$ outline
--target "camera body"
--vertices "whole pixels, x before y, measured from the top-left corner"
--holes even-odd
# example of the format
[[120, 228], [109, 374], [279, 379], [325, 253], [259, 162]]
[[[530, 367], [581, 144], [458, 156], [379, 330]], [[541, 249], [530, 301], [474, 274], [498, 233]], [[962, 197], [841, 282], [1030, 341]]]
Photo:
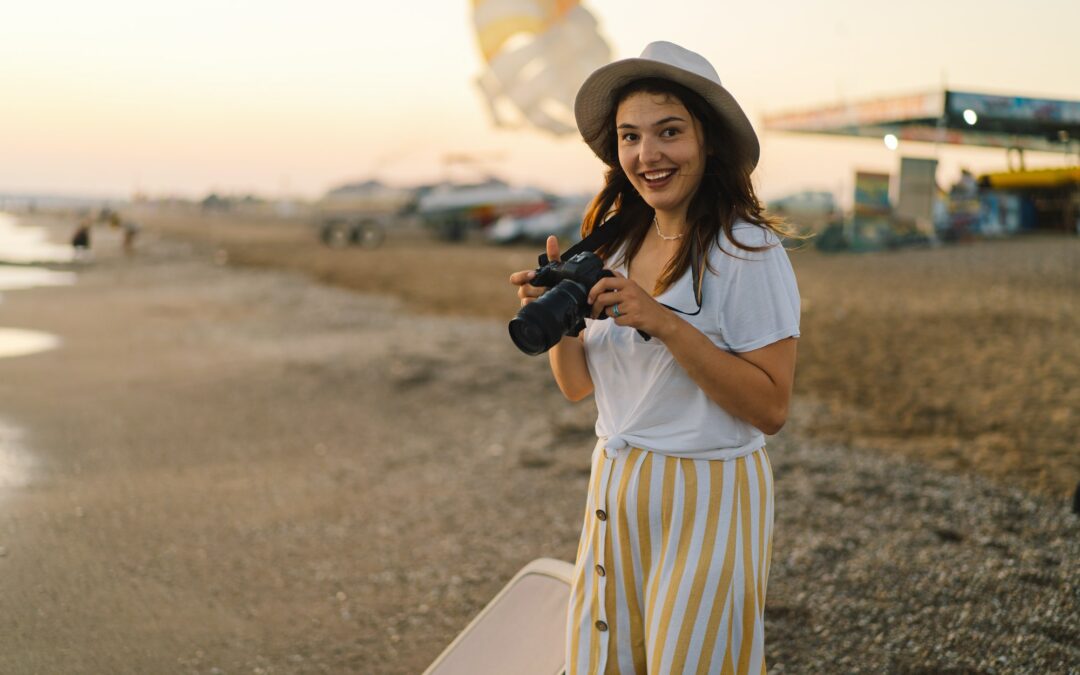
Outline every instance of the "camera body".
[[530, 283], [534, 286], [553, 288], [565, 280], [585, 287], [587, 298], [587, 291], [603, 278], [615, 276], [610, 270], [604, 268], [603, 260], [594, 253], [585, 251], [575, 255], [565, 262], [555, 261], [536, 269], [536, 275]]
[[[587, 303], [589, 290], [603, 278], [615, 276], [610, 270], [604, 268], [603, 260], [593, 252], [583, 251], [562, 262], [551, 262], [537, 269], [535, 277], [530, 283], [534, 286], [541, 286], [550, 289], [539, 298], [521, 308], [509, 325], [509, 332], [516, 346], [526, 354], [537, 355], [545, 352], [560, 341], [564, 335], [577, 336], [585, 326], [584, 319], [591, 314], [591, 306]], [[596, 318], [607, 319], [606, 313]]]

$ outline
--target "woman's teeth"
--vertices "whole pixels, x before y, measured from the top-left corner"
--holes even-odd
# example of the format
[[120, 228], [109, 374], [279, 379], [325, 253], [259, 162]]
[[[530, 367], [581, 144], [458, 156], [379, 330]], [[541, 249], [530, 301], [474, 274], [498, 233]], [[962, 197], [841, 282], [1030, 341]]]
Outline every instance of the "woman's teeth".
[[643, 174], [644, 178], [649, 181], [655, 181], [664, 179], [673, 174], [675, 170], [666, 170], [664, 171], [647, 172]]

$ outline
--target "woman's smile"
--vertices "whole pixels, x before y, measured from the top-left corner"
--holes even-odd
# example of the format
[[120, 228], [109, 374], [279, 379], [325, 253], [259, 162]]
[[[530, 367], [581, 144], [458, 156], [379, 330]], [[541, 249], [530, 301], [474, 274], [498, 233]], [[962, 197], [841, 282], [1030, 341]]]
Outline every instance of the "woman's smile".
[[681, 221], [702, 179], [705, 162], [704, 137], [699, 123], [689, 112], [682, 102], [669, 95], [640, 92], [628, 96], [619, 106], [616, 112], [619, 160], [622, 169], [643, 199], [664, 219]]
[[651, 189], [658, 189], [669, 184], [671, 179], [675, 176], [676, 172], [673, 168], [666, 170], [660, 170], [643, 172], [641, 175], [647, 186]]

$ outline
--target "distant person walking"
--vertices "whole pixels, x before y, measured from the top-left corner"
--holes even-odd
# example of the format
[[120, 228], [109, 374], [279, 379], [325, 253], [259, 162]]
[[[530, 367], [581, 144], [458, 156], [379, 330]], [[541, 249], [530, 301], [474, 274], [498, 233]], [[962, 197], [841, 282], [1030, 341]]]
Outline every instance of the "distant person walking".
[[119, 229], [122, 233], [122, 248], [125, 254], [129, 256], [133, 254], [135, 249], [135, 243], [141, 227], [137, 222], [132, 220], [123, 218], [119, 212], [109, 208], [103, 208], [98, 216], [99, 221], [108, 223], [111, 229]]
[[[786, 420], [793, 383], [801, 304], [793, 270], [779, 238], [788, 232], [759, 202], [750, 177], [760, 155], [757, 137], [745, 115], [705, 58], [671, 43], [654, 42], [637, 58], [618, 61], [596, 70], [579, 89], [575, 106], [578, 128], [589, 147], [608, 166], [604, 185], [585, 216], [581, 234], [618, 222], [614, 239], [597, 251], [615, 276], [601, 279], [588, 293], [594, 316], [579, 337], [566, 336], [548, 352], [551, 368], [562, 393], [575, 402], [594, 392], [598, 412], [589, 491], [572, 586], [567, 633], [567, 674], [764, 673], [764, 608], [772, 545], [773, 481], [764, 435], [777, 433]], [[510, 276], [523, 306], [545, 291], [528, 283], [534, 272], [522, 271]], [[559, 242], [548, 238], [547, 256], [558, 259]]]
[[91, 232], [92, 222], [89, 217], [83, 217], [80, 220], [72, 237], [71, 242], [73, 249], [73, 260], [77, 262], [83, 262], [91, 259]]
[[113, 229], [119, 228], [121, 221], [120, 214], [112, 209], [107, 207], [101, 209], [98, 215], [98, 221], [102, 223], [106, 223]]
[[140, 225], [136, 222], [129, 219], [125, 219], [122, 224], [123, 238], [123, 249], [126, 255], [134, 255], [135, 241], [140, 230]]

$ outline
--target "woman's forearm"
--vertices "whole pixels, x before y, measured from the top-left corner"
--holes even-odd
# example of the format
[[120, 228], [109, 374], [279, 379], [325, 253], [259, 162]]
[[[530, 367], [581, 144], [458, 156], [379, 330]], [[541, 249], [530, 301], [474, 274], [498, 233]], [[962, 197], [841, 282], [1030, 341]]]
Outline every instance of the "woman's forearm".
[[566, 398], [572, 401], [579, 401], [593, 392], [593, 384], [588, 369], [582, 337], [564, 336], [561, 341], [548, 351], [551, 369], [557, 384]]
[[675, 317], [676, 323], [670, 331], [665, 331], [664, 343], [677, 361], [710, 399], [728, 412], [770, 435], [777, 433], [786, 421], [792, 386], [795, 354], [795, 340], [785, 340], [763, 348], [767, 354], [748, 353], [759, 355], [755, 360], [768, 364], [768, 369], [741, 356], [724, 350], [714, 345], [708, 337], [681, 318]]

